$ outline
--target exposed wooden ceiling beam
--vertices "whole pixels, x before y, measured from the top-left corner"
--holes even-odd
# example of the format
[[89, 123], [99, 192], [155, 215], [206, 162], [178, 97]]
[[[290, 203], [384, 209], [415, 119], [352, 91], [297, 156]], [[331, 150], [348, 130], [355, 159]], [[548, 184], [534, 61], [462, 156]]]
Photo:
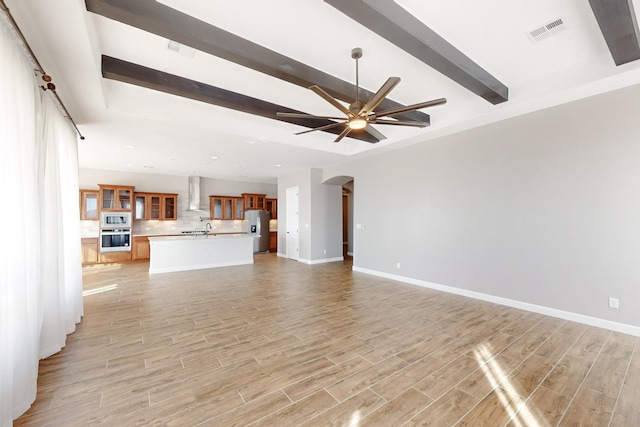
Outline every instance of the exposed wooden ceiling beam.
[[[335, 122], [328, 120], [279, 117], [276, 112], [303, 113], [303, 112], [202, 83], [122, 60], [108, 56], [102, 55], [102, 73], [103, 77], [199, 101], [243, 112], [310, 128], [314, 128], [330, 124]], [[379, 142], [378, 139], [363, 131], [351, 131], [349, 137], [372, 143]], [[339, 127], [324, 131], [338, 135], [344, 129]]]
[[508, 100], [508, 88], [493, 76], [412, 15], [393, 0], [326, 0], [324, 1], [369, 29], [469, 90], [494, 104], [502, 103]]
[[[355, 99], [356, 86], [290, 58], [181, 12], [153, 0], [85, 0], [86, 10], [146, 31], [221, 58], [272, 76], [303, 87], [318, 85], [334, 97], [350, 104]], [[397, 119], [430, 123], [430, 115], [417, 111], [395, 115]], [[403, 105], [386, 98], [376, 109], [380, 111], [398, 108]], [[360, 88], [360, 99], [369, 99], [374, 93]]]
[[640, 53], [639, 32], [632, 0], [588, 0], [616, 65], [620, 65], [640, 59]]

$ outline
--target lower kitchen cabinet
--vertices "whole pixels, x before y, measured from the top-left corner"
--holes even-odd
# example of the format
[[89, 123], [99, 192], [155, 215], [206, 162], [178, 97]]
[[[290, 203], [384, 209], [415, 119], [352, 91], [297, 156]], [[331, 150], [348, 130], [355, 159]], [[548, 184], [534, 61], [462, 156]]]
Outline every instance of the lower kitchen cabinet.
[[277, 252], [277, 232], [270, 232], [269, 235], [269, 251], [273, 252]]
[[89, 263], [98, 263], [98, 238], [81, 238], [82, 258], [82, 264]]
[[149, 240], [147, 236], [132, 236], [132, 243], [131, 260], [146, 260], [150, 259], [150, 245]]
[[116, 263], [120, 262], [131, 261], [131, 257], [132, 255], [130, 251], [125, 251], [121, 252], [117, 252], [99, 253], [99, 263]]

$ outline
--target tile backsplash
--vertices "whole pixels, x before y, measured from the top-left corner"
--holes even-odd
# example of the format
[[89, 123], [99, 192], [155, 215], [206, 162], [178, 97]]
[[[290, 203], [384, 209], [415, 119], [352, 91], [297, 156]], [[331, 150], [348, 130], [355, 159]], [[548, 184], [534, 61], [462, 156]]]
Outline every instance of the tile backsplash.
[[[133, 235], [162, 235], [179, 234], [183, 231], [204, 230], [207, 223], [211, 223], [211, 233], [246, 233], [249, 229], [248, 221], [244, 220], [207, 220], [206, 212], [188, 211], [179, 212], [179, 219], [174, 221], [146, 220], [148, 221], [136, 220], [133, 224]], [[81, 237], [98, 237], [99, 233], [99, 221], [92, 221], [84, 220], [80, 221], [81, 233]], [[270, 220], [270, 231], [277, 231], [277, 220]]]

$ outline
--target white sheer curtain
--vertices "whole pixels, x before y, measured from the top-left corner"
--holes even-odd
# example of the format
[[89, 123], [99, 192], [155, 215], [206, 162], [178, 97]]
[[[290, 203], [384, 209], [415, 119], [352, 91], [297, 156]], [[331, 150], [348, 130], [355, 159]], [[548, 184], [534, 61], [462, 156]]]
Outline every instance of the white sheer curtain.
[[49, 97], [36, 86], [33, 70], [4, 21], [0, 20], [0, 146], [0, 223], [2, 227], [0, 266], [0, 426], [11, 426], [13, 420], [28, 409], [36, 397], [38, 361], [58, 351], [65, 345], [66, 335], [74, 330], [82, 315], [81, 257], [78, 210], [78, 173], [76, 137]]
[[44, 358], [59, 351], [65, 344], [67, 334], [74, 331], [82, 313], [82, 295], [81, 254], [78, 199], [78, 169], [76, 135], [57, 109], [50, 96], [42, 92], [42, 113], [38, 124], [40, 128], [37, 151], [38, 159], [38, 181], [40, 214], [40, 264], [41, 268], [40, 291], [43, 302], [42, 306], [39, 349], [39, 357]]

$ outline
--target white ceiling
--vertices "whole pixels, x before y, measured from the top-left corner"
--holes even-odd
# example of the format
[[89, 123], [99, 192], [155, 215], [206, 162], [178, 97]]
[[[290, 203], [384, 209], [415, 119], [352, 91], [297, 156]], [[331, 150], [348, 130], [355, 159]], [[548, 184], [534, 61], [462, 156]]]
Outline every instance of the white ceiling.
[[[86, 139], [79, 144], [80, 167], [276, 183], [277, 176], [305, 168], [326, 166], [451, 133], [615, 89], [640, 83], [639, 60], [616, 68], [587, 0], [494, 0], [486, 3], [475, 0], [400, 0], [396, 2], [510, 88], [508, 101], [494, 106], [356, 22], [322, 0], [247, 0], [230, 2], [218, 0], [161, 0], [164, 4], [341, 79], [355, 83], [355, 65], [350, 55], [352, 47], [363, 47], [364, 55], [360, 62], [360, 85], [374, 93], [390, 75], [403, 78], [388, 97], [404, 105], [445, 97], [448, 104], [422, 110], [431, 115], [431, 126], [424, 129], [381, 125], [375, 127], [388, 137], [376, 145], [346, 137], [335, 145], [333, 133], [315, 132], [298, 136], [292, 135], [307, 128], [239, 112], [101, 77], [100, 56], [107, 55], [312, 114], [335, 115], [338, 111], [311, 91], [199, 51], [183, 47], [180, 53], [167, 49], [168, 40], [87, 11], [83, 0], [56, 0], [55, 5], [46, 0], [4, 0], [48, 74], [53, 77], [59, 95]], [[559, 18], [566, 22], [566, 30], [533, 45], [525, 33]]]

